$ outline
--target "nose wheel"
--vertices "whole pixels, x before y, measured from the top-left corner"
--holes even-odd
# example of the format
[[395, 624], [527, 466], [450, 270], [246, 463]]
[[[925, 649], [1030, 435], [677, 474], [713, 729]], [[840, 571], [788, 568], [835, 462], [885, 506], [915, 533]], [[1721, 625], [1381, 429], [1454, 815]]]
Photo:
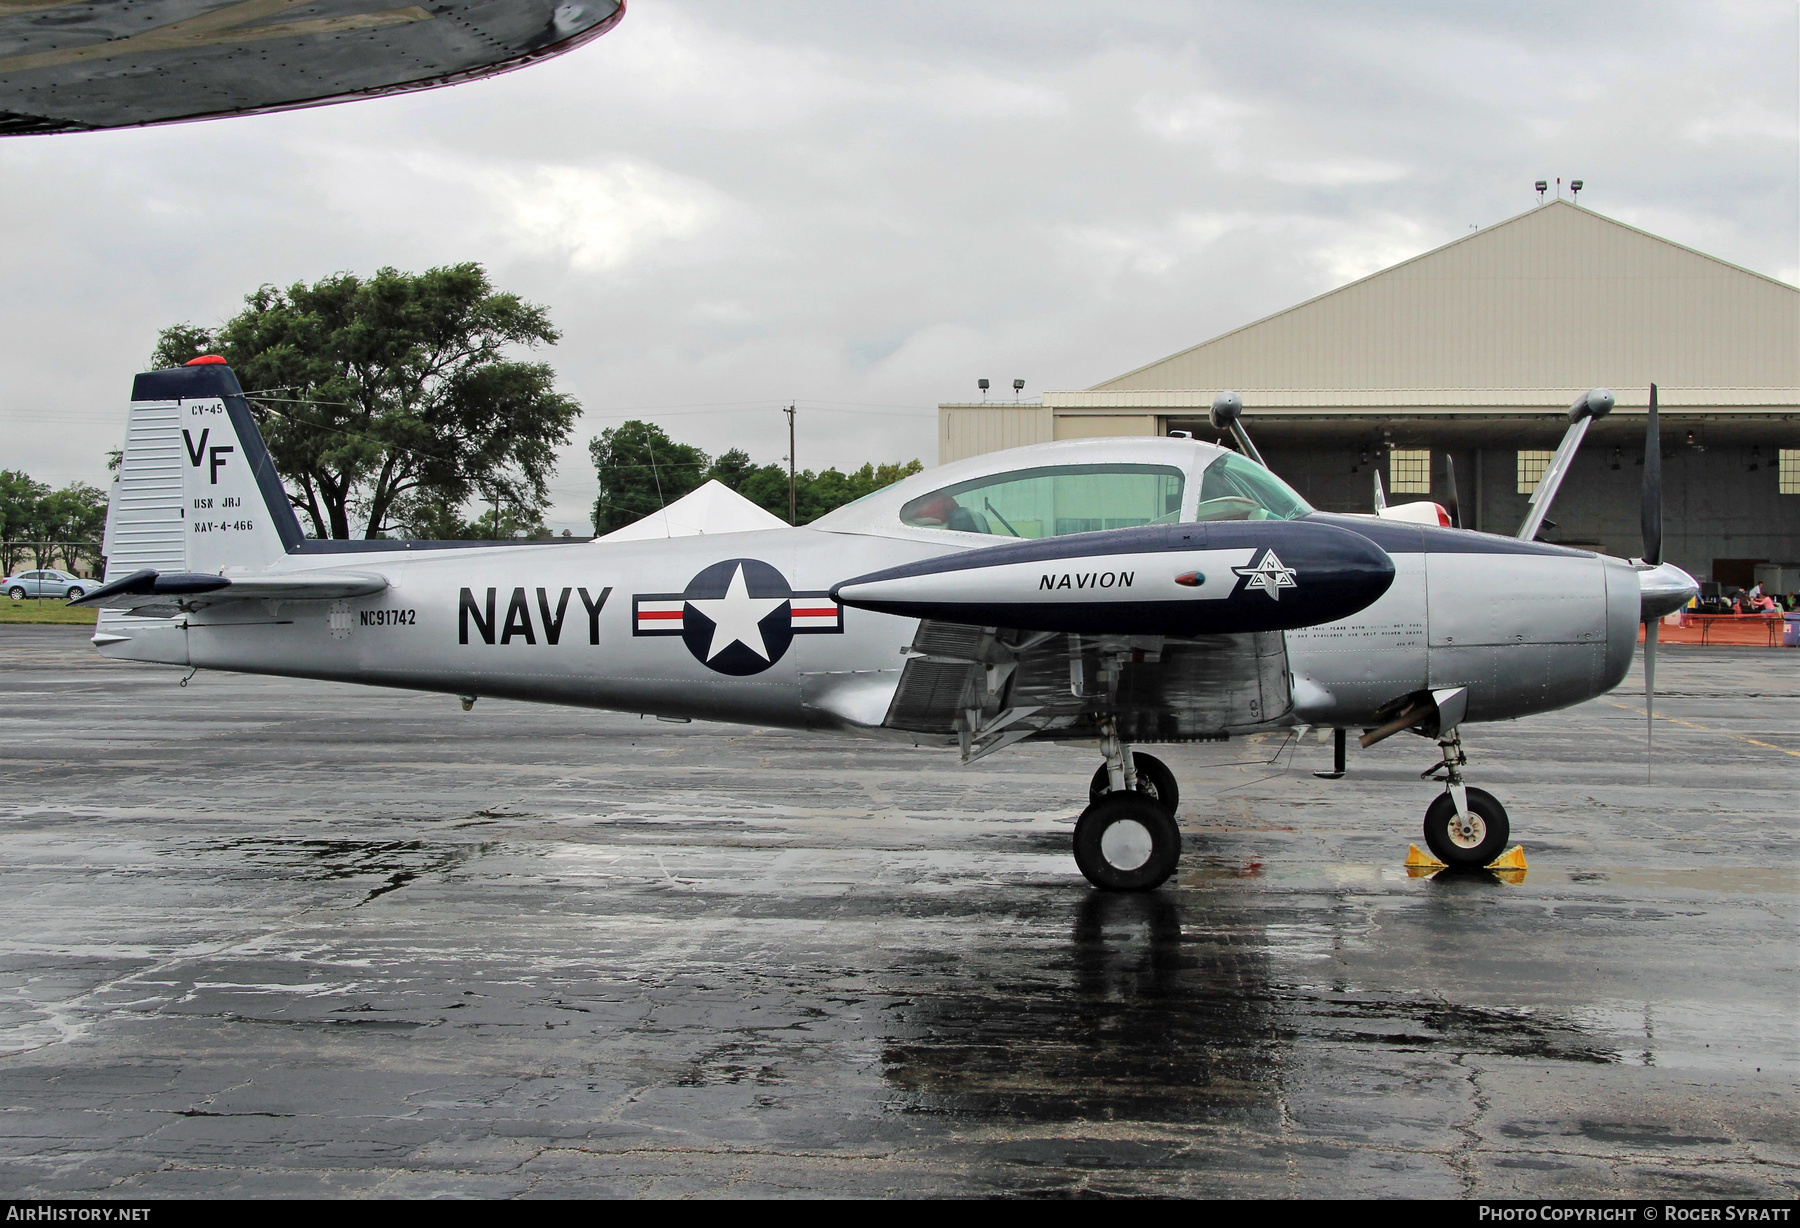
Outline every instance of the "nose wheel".
[[1441, 731], [1437, 739], [1442, 761], [1421, 774], [1425, 778], [1442, 779], [1446, 789], [1428, 808], [1424, 822], [1424, 837], [1432, 853], [1449, 867], [1476, 868], [1488, 865], [1502, 853], [1511, 832], [1507, 814], [1500, 802], [1488, 792], [1465, 784], [1460, 768], [1467, 762], [1456, 728]]
[[1470, 868], [1485, 867], [1504, 851], [1510, 835], [1509, 819], [1503, 806], [1494, 796], [1482, 789], [1466, 786], [1466, 811], [1459, 815], [1454, 798], [1447, 792], [1439, 795], [1428, 808], [1424, 821], [1424, 837], [1431, 852], [1448, 866]]

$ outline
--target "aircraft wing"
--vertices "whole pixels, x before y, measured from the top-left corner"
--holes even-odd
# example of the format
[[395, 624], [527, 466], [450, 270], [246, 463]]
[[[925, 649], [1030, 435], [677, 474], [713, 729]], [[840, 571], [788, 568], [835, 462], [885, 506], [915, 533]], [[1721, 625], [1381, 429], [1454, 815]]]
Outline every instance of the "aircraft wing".
[[1095, 738], [1105, 717], [1116, 721], [1120, 737], [1128, 741], [1221, 741], [1282, 719], [1293, 707], [1284, 638], [1278, 631], [1183, 637], [1058, 634], [923, 620], [881, 726], [959, 745], [966, 763], [1030, 737]]
[[1093, 737], [1102, 720], [1113, 720], [1125, 740], [1216, 740], [1281, 719], [1293, 706], [1283, 630], [1344, 619], [1374, 603], [1393, 583], [1394, 563], [1375, 543], [1355, 532], [1317, 522], [1262, 521], [1153, 526], [1010, 543], [915, 562], [844, 582], [831, 591], [841, 604], [922, 618], [883, 727], [959, 741], [966, 762], [1030, 736]]
[[72, 4], [65, 0], [13, 0], [0, 6], [0, 136], [118, 128], [283, 110], [431, 88], [498, 74], [575, 48], [610, 30], [624, 14], [624, 0], [519, 0], [503, 4], [464, 0], [411, 4], [398, 0], [142, 0], [129, 4]]
[[318, 571], [286, 575], [233, 577], [204, 573], [166, 572], [144, 569], [115, 580], [69, 603], [69, 605], [140, 611], [185, 611], [225, 602], [250, 600], [281, 601], [337, 600], [380, 593], [389, 586], [385, 577], [368, 572]]

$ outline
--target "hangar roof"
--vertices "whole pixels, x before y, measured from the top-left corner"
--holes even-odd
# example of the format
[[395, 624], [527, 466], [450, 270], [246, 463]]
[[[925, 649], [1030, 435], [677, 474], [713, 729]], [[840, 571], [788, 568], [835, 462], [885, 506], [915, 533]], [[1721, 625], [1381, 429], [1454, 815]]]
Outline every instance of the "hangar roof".
[[[1495, 390], [1585, 389], [1589, 386], [1788, 389], [1800, 388], [1800, 289], [1558, 200], [1098, 385], [1085, 394], [1050, 394], [1045, 402], [1120, 403], [1090, 394], [1191, 390], [1241, 389], [1333, 390], [1484, 390], [1478, 400], [1491, 404]], [[1429, 399], [1445, 405], [1444, 391]]]

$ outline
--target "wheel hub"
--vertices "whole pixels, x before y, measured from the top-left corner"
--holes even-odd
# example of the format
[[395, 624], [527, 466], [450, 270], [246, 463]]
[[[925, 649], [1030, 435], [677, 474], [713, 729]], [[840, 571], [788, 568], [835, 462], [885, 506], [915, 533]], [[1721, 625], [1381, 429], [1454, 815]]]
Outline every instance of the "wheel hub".
[[1452, 817], [1448, 825], [1448, 835], [1452, 842], [1460, 848], [1474, 848], [1481, 844], [1487, 834], [1485, 821], [1477, 814], [1470, 812], [1466, 817], [1460, 816]]
[[1154, 845], [1153, 836], [1144, 825], [1132, 819], [1121, 819], [1108, 827], [1100, 839], [1101, 853], [1109, 865], [1120, 871], [1128, 872], [1138, 869], [1150, 859]]

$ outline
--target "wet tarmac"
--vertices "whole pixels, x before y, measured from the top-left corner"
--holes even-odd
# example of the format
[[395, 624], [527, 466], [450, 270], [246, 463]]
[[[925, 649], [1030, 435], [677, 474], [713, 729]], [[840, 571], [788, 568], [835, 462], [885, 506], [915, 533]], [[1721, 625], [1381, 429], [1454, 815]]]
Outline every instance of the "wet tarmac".
[[1318, 781], [1330, 747], [1265, 743], [1159, 748], [1182, 781], [1185, 854], [1178, 880], [1151, 896], [1099, 896], [1078, 877], [1067, 842], [1096, 752], [1028, 745], [961, 769], [949, 754], [867, 742], [484, 701], [466, 715], [452, 698], [210, 674], [99, 661], [79, 628], [0, 627], [0, 890], [0, 1191], [12, 1196], [1131, 1195], [1794, 1197], [1800, 1190], [1796, 797], [1800, 792], [1800, 652], [1667, 647], [1661, 655], [1655, 781], [1646, 784], [1641, 683], [1565, 713], [1468, 731], [1471, 779], [1503, 798], [1531, 864], [1523, 879], [1410, 877], [1401, 863], [1435, 787], [1418, 779], [1432, 747], [1405, 736], [1352, 756], [1346, 780]]

